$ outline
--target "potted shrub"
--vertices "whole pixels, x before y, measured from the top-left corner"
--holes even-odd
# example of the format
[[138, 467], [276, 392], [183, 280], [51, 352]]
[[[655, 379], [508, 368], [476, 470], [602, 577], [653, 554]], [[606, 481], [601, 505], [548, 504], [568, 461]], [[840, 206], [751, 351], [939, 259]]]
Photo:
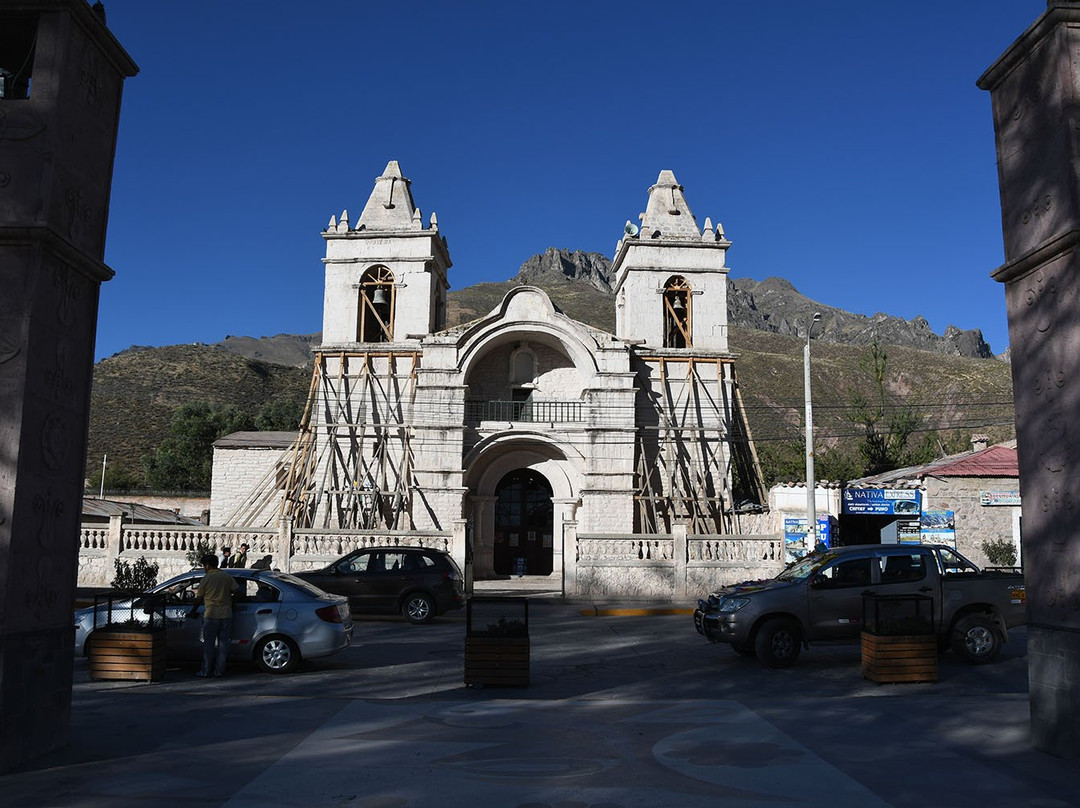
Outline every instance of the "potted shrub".
[[164, 677], [166, 628], [164, 598], [144, 593], [156, 584], [158, 565], [149, 563], [143, 556], [131, 564], [117, 558], [111, 592], [95, 597], [95, 630], [91, 637], [88, 653], [90, 678], [97, 680], [135, 680], [158, 681]]
[[861, 667], [864, 677], [877, 683], [914, 682], [937, 682], [938, 641], [934, 626], [932, 598], [922, 595], [892, 595], [888, 596], [866, 595], [864, 599], [864, 629], [861, 636]]
[[471, 686], [496, 685], [525, 686], [529, 685], [530, 659], [530, 643], [528, 629], [528, 599], [522, 598], [473, 597], [467, 604], [465, 651], [465, 684]]

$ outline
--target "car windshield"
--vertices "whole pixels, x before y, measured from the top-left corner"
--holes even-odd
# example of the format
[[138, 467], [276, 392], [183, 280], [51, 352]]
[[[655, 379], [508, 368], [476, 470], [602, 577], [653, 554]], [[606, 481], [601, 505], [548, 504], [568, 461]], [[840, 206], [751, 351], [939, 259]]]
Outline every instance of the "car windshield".
[[274, 580], [284, 582], [299, 590], [313, 597], [324, 599], [335, 597], [307, 581], [287, 573], [277, 572], [274, 577]]
[[835, 559], [839, 554], [829, 551], [821, 553], [811, 553], [793, 564], [776, 576], [775, 580], [793, 582], [803, 581], [808, 579], [818, 570], [827, 563]]
[[951, 548], [943, 546], [939, 548], [939, 554], [943, 573], [948, 575], [955, 574], [976, 574], [980, 571], [976, 565]]

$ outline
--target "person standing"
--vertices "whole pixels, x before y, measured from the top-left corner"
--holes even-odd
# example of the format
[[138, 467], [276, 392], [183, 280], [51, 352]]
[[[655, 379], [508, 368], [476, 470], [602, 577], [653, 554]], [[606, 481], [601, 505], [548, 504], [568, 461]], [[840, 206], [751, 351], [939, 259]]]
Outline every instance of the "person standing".
[[231, 637], [233, 595], [238, 589], [238, 585], [230, 575], [219, 568], [217, 555], [207, 554], [201, 560], [205, 574], [199, 585], [194, 605], [187, 616], [192, 619], [197, 617], [197, 609], [200, 604], [204, 606], [202, 629], [203, 653], [202, 667], [196, 676], [203, 678], [210, 676], [219, 677], [224, 675]]
[[231, 547], [226, 545], [222, 547], [220, 560], [219, 564], [220, 568], [227, 568], [233, 566], [232, 561], [233, 556], [232, 554]]
[[232, 555], [230, 566], [236, 568], [242, 568], [246, 567], [247, 558], [248, 544], [242, 542], [238, 552]]

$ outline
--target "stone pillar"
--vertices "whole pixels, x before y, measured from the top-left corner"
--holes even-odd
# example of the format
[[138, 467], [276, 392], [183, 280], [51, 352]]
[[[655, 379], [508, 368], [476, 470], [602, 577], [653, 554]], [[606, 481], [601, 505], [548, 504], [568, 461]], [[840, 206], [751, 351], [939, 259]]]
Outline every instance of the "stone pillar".
[[562, 590], [563, 598], [579, 596], [578, 574], [577, 521], [564, 521], [563, 526], [563, 563]]
[[1006, 263], [992, 274], [1005, 285], [1014, 391], [1023, 519], [1023, 548], [1029, 612], [1028, 654], [1033, 746], [1060, 756], [1080, 759], [1080, 611], [1080, 379], [1076, 357], [1080, 355], [1080, 119], [1080, 1], [1049, 0], [1046, 12], [979, 78], [978, 86], [992, 95]]
[[70, 723], [73, 633], [72, 624], [99, 285], [113, 274], [103, 262], [110, 187], [123, 80], [138, 70], [85, 0], [28, 0], [0, 7], [0, 29], [5, 33], [0, 65], [5, 71], [0, 109], [0, 704], [0, 770], [7, 770], [67, 744]]
[[293, 543], [293, 522], [292, 517], [283, 515], [279, 519], [274, 562], [271, 566], [292, 573], [292, 562], [295, 551]]
[[672, 525], [673, 559], [673, 584], [672, 591], [674, 601], [681, 601], [687, 597], [687, 571], [688, 549], [688, 536], [686, 526], [682, 524]]

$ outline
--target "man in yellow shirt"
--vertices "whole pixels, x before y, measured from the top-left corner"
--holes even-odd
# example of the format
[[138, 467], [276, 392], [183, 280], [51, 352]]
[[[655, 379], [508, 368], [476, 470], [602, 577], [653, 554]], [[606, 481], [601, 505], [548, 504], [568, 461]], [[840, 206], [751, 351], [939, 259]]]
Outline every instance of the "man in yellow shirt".
[[192, 618], [197, 617], [197, 607], [201, 604], [205, 606], [202, 625], [203, 659], [202, 667], [196, 675], [202, 679], [209, 676], [220, 677], [224, 674], [231, 639], [232, 607], [233, 593], [238, 590], [238, 584], [229, 574], [218, 568], [218, 556], [207, 554], [200, 560], [206, 573], [199, 585], [195, 602], [188, 616]]

